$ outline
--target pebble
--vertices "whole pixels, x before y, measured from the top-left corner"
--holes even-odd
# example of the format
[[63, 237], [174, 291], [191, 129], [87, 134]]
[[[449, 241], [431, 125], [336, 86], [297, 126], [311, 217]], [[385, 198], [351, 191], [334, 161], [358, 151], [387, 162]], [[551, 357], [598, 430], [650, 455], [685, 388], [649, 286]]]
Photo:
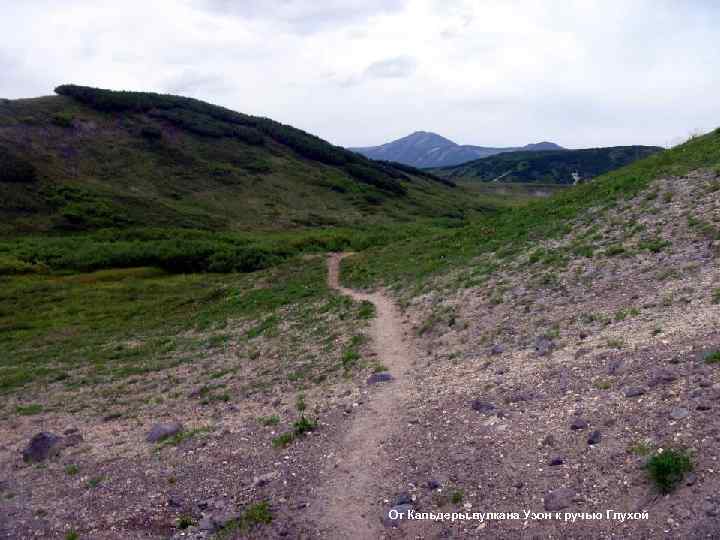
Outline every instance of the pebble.
[[676, 407], [672, 409], [670, 413], [670, 417], [675, 420], [681, 420], [689, 416], [690, 412], [688, 409], [677, 407]]
[[572, 502], [575, 495], [574, 491], [569, 488], [559, 488], [548, 493], [544, 498], [544, 507], [546, 511], [557, 511], [568, 507]]
[[183, 425], [178, 422], [173, 422], [171, 423], [160, 423], [153, 426], [146, 437], [146, 441], [151, 443], [158, 442], [175, 435], [183, 431]]

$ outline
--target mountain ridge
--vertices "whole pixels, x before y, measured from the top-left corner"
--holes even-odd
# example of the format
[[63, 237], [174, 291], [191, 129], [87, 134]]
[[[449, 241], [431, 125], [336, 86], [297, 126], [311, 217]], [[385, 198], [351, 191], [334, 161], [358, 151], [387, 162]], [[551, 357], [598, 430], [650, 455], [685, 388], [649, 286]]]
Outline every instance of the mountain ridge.
[[528, 144], [521, 147], [488, 147], [473, 145], [460, 145], [451, 140], [436, 133], [427, 131], [415, 131], [409, 135], [381, 145], [366, 147], [351, 147], [347, 149], [374, 160], [388, 160], [420, 168], [430, 168], [451, 166], [505, 152], [541, 150], [563, 150], [562, 146], [546, 141]]
[[450, 167], [431, 169], [434, 174], [456, 181], [479, 181], [484, 182], [573, 184], [588, 180], [653, 154], [663, 151], [662, 147], [646, 146], [617, 146], [611, 147], [570, 150], [553, 150], [506, 152]]

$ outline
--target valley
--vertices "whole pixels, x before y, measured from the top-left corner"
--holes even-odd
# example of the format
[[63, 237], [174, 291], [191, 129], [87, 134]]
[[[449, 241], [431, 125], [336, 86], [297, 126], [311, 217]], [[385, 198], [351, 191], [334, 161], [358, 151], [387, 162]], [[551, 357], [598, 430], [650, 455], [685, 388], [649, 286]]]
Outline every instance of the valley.
[[[0, 537], [61, 539], [400, 538], [488, 537], [493, 538], [713, 538], [720, 530], [717, 474], [720, 324], [720, 129], [663, 151], [621, 152], [611, 169], [591, 168], [592, 180], [572, 186], [550, 171], [491, 183], [470, 174], [474, 160], [458, 175], [369, 160], [289, 126], [176, 96], [70, 87], [59, 87], [60, 96], [0, 102], [2, 233], [0, 240], [0, 516]], [[410, 512], [518, 512], [519, 519], [400, 520], [395, 515]], [[647, 518], [576, 521], [524, 518], [524, 512], [603, 513], [610, 509]], [[498, 153], [491, 172], [537, 159], [585, 150]]]

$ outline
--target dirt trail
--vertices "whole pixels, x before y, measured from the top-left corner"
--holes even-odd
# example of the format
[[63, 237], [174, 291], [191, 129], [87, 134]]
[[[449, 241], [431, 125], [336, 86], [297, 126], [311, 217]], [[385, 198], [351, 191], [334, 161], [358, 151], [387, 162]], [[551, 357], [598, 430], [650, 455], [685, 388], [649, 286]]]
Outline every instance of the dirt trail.
[[376, 384], [371, 392], [369, 402], [354, 413], [342, 442], [341, 448], [328, 466], [323, 484], [318, 491], [319, 495], [315, 507], [316, 513], [314, 517], [324, 538], [378, 539], [383, 535], [382, 508], [376, 504], [379, 499], [390, 494], [377, 493], [377, 485], [383, 470], [390, 462], [383, 448], [383, 442], [389, 435], [402, 427], [401, 415], [409, 396], [409, 383], [407, 375], [414, 357], [410, 338], [405, 335], [400, 315], [393, 301], [381, 292], [366, 294], [342, 287], [339, 283], [339, 268], [341, 260], [350, 254], [332, 254], [328, 261], [328, 285], [358, 301], [367, 300], [376, 305], [376, 316], [372, 324], [371, 338], [379, 360], [389, 371], [394, 380]]

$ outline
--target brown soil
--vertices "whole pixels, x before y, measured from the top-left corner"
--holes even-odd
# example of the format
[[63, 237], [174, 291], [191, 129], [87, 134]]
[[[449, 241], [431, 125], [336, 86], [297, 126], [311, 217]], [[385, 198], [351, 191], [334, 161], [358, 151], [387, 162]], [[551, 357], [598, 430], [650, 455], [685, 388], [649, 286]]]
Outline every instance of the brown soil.
[[383, 292], [363, 293], [342, 287], [339, 283], [339, 268], [341, 260], [349, 254], [333, 254], [328, 261], [328, 284], [357, 301], [370, 301], [376, 306], [376, 315], [371, 330], [373, 345], [379, 355], [379, 360], [393, 377], [392, 381], [380, 383], [373, 394], [371, 404], [354, 417], [343, 439], [338, 453], [342, 460], [340, 465], [332, 464], [324, 474], [324, 481], [318, 490], [319, 496], [311, 511], [311, 519], [317, 523], [323, 537], [331, 538], [336, 537], [364, 539], [378, 539], [382, 534], [382, 516], [374, 502], [378, 497], [377, 488], [389, 458], [383, 446], [388, 436], [397, 432], [402, 419], [403, 404], [408, 400], [408, 383], [407, 374], [413, 362], [414, 354], [395, 304]]

